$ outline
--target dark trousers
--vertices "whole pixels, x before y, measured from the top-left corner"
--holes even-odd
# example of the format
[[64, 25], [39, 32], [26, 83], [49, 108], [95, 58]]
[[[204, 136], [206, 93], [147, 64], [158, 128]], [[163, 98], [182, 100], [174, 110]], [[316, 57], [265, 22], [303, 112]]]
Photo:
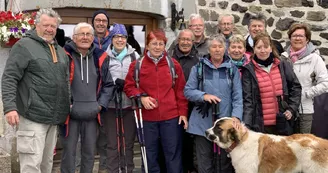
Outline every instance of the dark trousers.
[[107, 136], [106, 131], [104, 126], [99, 126], [98, 130], [97, 147], [97, 151], [100, 157], [99, 158], [99, 170], [106, 170], [107, 168]]
[[63, 150], [61, 162], [61, 173], [75, 173], [76, 148], [79, 136], [80, 134], [81, 140], [81, 160], [80, 173], [92, 173], [94, 164], [94, 158], [96, 145], [97, 131], [98, 124], [96, 119], [89, 121], [80, 121], [71, 119], [69, 123], [69, 132], [68, 137], [61, 136], [61, 141], [63, 146]]
[[124, 148], [122, 139], [122, 135], [120, 138], [120, 148], [121, 154], [120, 158], [121, 160], [119, 161], [118, 147], [117, 140], [117, 133], [116, 114], [115, 109], [110, 109], [102, 115], [105, 121], [105, 127], [107, 134], [108, 158], [107, 156], [108, 169], [110, 173], [119, 173], [119, 162], [123, 172], [125, 172], [125, 161], [127, 164], [127, 172], [132, 173], [134, 168], [133, 155], [133, 150], [136, 133], [136, 127], [133, 110], [129, 109], [123, 109], [122, 113], [123, 115], [123, 120], [125, 143], [125, 147], [126, 155], [124, 156], [123, 150]]
[[[198, 169], [198, 173], [234, 173], [235, 172], [233, 167], [231, 163], [231, 159], [227, 157], [227, 153], [224, 149], [220, 149], [220, 154], [216, 155], [216, 159], [215, 161], [213, 147], [213, 143], [202, 136], [195, 135], [194, 138], [195, 145], [196, 149], [197, 161]], [[217, 171], [215, 172], [215, 163], [216, 165], [216, 169]]]
[[174, 119], [163, 121], [156, 122], [144, 121], [144, 125], [145, 143], [147, 156], [148, 172], [151, 173], [160, 173], [160, 167], [158, 162], [159, 148], [159, 141], [162, 146], [163, 151], [165, 159], [166, 167], [168, 173], [183, 173], [182, 166], [182, 126], [178, 124], [178, 118], [174, 118]]

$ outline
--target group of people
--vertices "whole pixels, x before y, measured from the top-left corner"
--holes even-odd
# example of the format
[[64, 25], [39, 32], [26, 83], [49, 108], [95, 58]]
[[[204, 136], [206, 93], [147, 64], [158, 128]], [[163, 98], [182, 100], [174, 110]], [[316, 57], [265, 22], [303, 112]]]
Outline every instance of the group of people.
[[[175, 41], [166, 49], [167, 39], [163, 30], [159, 29], [150, 31], [146, 38], [145, 49], [142, 56], [127, 42], [129, 35], [124, 25], [115, 23], [109, 31], [109, 17], [104, 10], [95, 11], [91, 24], [81, 22], [75, 26], [72, 41], [67, 42], [62, 49], [55, 40], [56, 31], [61, 21], [59, 15], [51, 9], [40, 9], [36, 17], [36, 27], [13, 46], [2, 78], [2, 97], [4, 105], [4, 112], [8, 123], [13, 126], [18, 126], [17, 137], [17, 147], [22, 172], [51, 173], [53, 154], [57, 136], [57, 124], [63, 148], [61, 167], [61, 173], [74, 173], [76, 169], [76, 144], [81, 141], [81, 160], [80, 173], [91, 173], [94, 165], [94, 157], [97, 145], [100, 156], [100, 172], [134, 172], [133, 149], [136, 134], [141, 132], [136, 128], [135, 115], [144, 120], [142, 133], [147, 154], [143, 166], [143, 172], [158, 173], [164, 171], [174, 173], [191, 172], [206, 173], [219, 172], [230, 173], [234, 172], [228, 152], [217, 147], [205, 137], [205, 130], [211, 127], [216, 119], [223, 117], [233, 117], [234, 121], [245, 123], [249, 129], [260, 132], [282, 135], [289, 135], [296, 132], [295, 128], [299, 122], [299, 133], [310, 133], [313, 116], [313, 98], [327, 91], [328, 85], [328, 76], [324, 61], [311, 41], [311, 32], [307, 25], [299, 23], [292, 24], [288, 32], [291, 45], [284, 51], [280, 43], [271, 39], [266, 32], [266, 18], [261, 14], [251, 16], [248, 24], [249, 34], [247, 38], [233, 33], [234, 25], [234, 17], [229, 14], [220, 15], [218, 22], [219, 33], [207, 38], [204, 33], [204, 20], [199, 14], [192, 14], [189, 19], [189, 28], [181, 31]], [[133, 108], [135, 97], [142, 106], [140, 114]]]

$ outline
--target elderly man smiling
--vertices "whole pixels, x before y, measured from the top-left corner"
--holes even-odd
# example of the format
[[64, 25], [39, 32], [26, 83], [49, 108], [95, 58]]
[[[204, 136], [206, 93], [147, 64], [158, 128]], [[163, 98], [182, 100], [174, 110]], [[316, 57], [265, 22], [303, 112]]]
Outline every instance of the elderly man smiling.
[[98, 122], [101, 124], [100, 112], [105, 111], [108, 106], [109, 100], [111, 100], [114, 86], [111, 75], [108, 69], [109, 63], [107, 53], [93, 45], [94, 35], [93, 36], [94, 31], [91, 25], [86, 23], [78, 23], [74, 29], [73, 34], [73, 41], [65, 45], [65, 49], [70, 58], [70, 76], [72, 99], [71, 113], [66, 123], [68, 133], [62, 135], [63, 152], [61, 166], [61, 173], [74, 173], [75, 165], [76, 145], [80, 134], [81, 136], [81, 173], [91, 173], [93, 169], [95, 152]]

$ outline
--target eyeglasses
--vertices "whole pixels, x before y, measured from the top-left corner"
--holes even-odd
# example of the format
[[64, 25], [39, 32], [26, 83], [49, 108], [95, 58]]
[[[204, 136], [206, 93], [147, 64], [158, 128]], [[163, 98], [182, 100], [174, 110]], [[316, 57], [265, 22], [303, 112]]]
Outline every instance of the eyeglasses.
[[231, 26], [233, 24], [231, 23], [220, 23], [220, 25], [225, 26]]
[[127, 36], [123, 35], [115, 35], [114, 34], [113, 39], [117, 39], [121, 38], [123, 40], [127, 39]]
[[179, 38], [180, 41], [184, 41], [191, 42], [194, 40], [187, 38]]
[[205, 25], [201, 24], [193, 24], [189, 25], [189, 27], [203, 27]]
[[89, 38], [93, 36], [93, 34], [89, 33], [76, 33], [78, 34], [73, 34], [80, 38], [86, 37]]
[[303, 35], [292, 35], [291, 38], [294, 39], [298, 38], [302, 39], [306, 37]]
[[107, 23], [109, 21], [105, 19], [95, 19], [96, 24], [97, 23], [102, 23], [100, 22], [104, 23]]
[[157, 43], [159, 42], [153, 42], [149, 44], [152, 45], [154, 47], [158, 46], [162, 47], [166, 45], [162, 42]]

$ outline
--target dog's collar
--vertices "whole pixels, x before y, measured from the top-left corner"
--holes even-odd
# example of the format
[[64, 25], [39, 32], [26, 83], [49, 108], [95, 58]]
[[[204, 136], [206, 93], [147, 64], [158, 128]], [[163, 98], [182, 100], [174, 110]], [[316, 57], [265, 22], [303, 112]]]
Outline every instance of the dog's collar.
[[[228, 153], [230, 153], [234, 148], [238, 146], [239, 142], [234, 142], [230, 145], [231, 146], [224, 150]], [[241, 139], [246, 135], [247, 131], [241, 136]]]

